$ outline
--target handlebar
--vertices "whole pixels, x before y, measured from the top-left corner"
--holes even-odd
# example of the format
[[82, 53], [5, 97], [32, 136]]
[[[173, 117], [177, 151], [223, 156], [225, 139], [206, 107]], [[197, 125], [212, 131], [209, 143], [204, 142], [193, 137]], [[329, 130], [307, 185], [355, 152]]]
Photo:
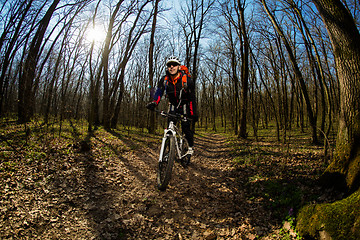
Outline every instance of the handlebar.
[[178, 113], [174, 113], [174, 114], [163, 111], [158, 110], [154, 109], [153, 111], [154, 111], [160, 114], [161, 116], [169, 118], [174, 118], [178, 120], [184, 121], [184, 122], [193, 120], [189, 118], [187, 118], [187, 117], [183, 115]]

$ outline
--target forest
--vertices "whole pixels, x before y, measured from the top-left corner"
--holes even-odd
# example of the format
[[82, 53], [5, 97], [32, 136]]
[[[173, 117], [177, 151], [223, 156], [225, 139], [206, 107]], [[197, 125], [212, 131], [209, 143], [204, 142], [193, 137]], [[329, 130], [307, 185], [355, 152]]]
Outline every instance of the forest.
[[[360, 239], [360, 42], [360, 2], [355, 0], [141, 0], [1, 0], [0, 5], [0, 194], [1, 198], [0, 239]], [[189, 168], [176, 167], [170, 188], [162, 193], [155, 188], [156, 162], [166, 121], [145, 108], [166, 69], [166, 58], [176, 56], [187, 66], [195, 83], [198, 120], [195, 124], [195, 154]], [[158, 109], [168, 109], [165, 96]]]

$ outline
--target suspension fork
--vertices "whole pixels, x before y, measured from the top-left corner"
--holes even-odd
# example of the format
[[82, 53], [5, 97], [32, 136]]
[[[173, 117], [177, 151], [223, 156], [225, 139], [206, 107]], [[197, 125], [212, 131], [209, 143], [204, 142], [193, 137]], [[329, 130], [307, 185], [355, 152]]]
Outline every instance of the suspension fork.
[[175, 144], [177, 144], [176, 141], [176, 133], [174, 129], [174, 123], [171, 121], [169, 124], [169, 128], [164, 130], [164, 135], [162, 139], [162, 142], [160, 151], [159, 162], [162, 162], [163, 157], [163, 153], [165, 146], [166, 139], [170, 136], [174, 136], [175, 140]]
[[178, 159], [181, 159], [181, 151], [180, 149], [182, 145], [182, 139], [180, 135], [180, 146], [178, 141], [177, 138], [177, 129], [175, 125], [174, 126], [173, 122], [170, 122], [170, 126], [173, 131], [174, 141], [175, 139], [175, 145], [176, 153], [178, 157]]

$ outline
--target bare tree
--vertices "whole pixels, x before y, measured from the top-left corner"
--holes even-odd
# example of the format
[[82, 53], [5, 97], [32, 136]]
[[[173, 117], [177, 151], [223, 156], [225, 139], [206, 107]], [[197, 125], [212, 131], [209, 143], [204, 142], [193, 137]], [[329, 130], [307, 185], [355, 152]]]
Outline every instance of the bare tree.
[[[320, 47], [316, 43], [312, 33], [311, 32], [301, 10], [293, 0], [288, 0], [287, 3], [297, 19], [292, 20], [299, 30], [301, 34], [306, 47], [306, 50], [310, 65], [313, 72], [314, 79], [318, 79], [320, 88], [321, 98], [321, 102], [320, 106], [322, 110], [321, 119], [321, 125], [320, 129], [322, 134], [324, 134], [325, 138], [325, 142], [326, 150], [328, 147], [328, 143], [327, 139], [330, 132], [332, 122], [331, 101], [330, 91], [328, 85], [325, 80], [325, 73], [318, 48]], [[325, 130], [326, 116], [327, 118], [327, 124], [328, 122], [327, 130]]]
[[19, 81], [19, 92], [18, 119], [19, 123], [24, 123], [29, 121], [32, 116], [34, 112], [34, 106], [35, 102], [33, 88], [33, 83], [35, 76], [36, 72], [36, 68], [38, 57], [40, 47], [46, 30], [48, 26], [52, 16], [56, 9], [56, 7], [60, 0], [54, 0], [53, 2], [40, 22], [36, 33], [30, 45], [28, 54], [24, 64], [23, 72], [22, 76]]
[[[339, 126], [335, 154], [331, 163], [326, 170], [324, 175], [327, 183], [332, 186], [339, 186], [347, 188], [351, 193], [356, 192], [348, 198], [332, 204], [307, 207], [301, 210], [297, 227], [303, 235], [310, 235], [317, 238], [318, 231], [326, 231], [330, 238], [334, 239], [345, 238], [343, 239], [357, 238], [360, 234], [356, 227], [359, 220], [358, 208], [360, 185], [360, 146], [359, 142], [360, 138], [360, 104], [359, 100], [360, 92], [360, 47], [358, 43], [360, 42], [360, 34], [351, 15], [340, 0], [313, 0], [325, 24], [330, 37], [336, 62], [341, 93], [340, 104]], [[328, 222], [334, 222], [333, 215], [338, 218], [337, 221], [347, 223], [338, 225], [334, 227], [329, 226]], [[323, 215], [324, 211], [333, 213]]]
[[[94, 75], [96, 67], [93, 66], [93, 56], [95, 41], [92, 41], [89, 53], [88, 52], [89, 58], [89, 78], [90, 84], [89, 88], [88, 105], [88, 132], [92, 132], [93, 126], [95, 123], [95, 126], [99, 125], [98, 103], [99, 93], [99, 89], [100, 81], [99, 77], [95, 77]], [[99, 0], [96, 5], [94, 11], [92, 18], [91, 18], [89, 24], [91, 21], [93, 29], [95, 26], [95, 21], [101, 0]], [[102, 63], [100, 63], [100, 70], [102, 67]]]
[[[23, 1], [19, 3], [18, 7], [12, 7], [17, 10], [14, 13], [8, 12], [11, 13], [8, 23], [5, 27], [3, 32], [0, 38], [0, 48], [2, 51], [2, 47], [6, 37], [10, 39], [10, 40], [6, 47], [4, 51], [5, 53], [2, 57], [1, 64], [0, 87], [0, 116], [2, 113], [2, 109], [4, 98], [5, 91], [8, 86], [9, 78], [6, 77], [6, 74], [8, 74], [8, 69], [11, 61], [12, 61], [14, 53], [16, 52], [16, 43], [21, 33], [21, 29], [32, 4], [32, 0], [27, 3]], [[7, 37], [10, 33], [10, 29], [16, 24], [16, 26], [13, 33], [12, 32], [11, 37]], [[18, 22], [16, 23], [16, 18], [18, 18]], [[15, 47], [15, 52], [14, 50]]]
[[269, 9], [265, 0], [261, 0], [265, 10], [272, 22], [276, 31], [277, 31], [281, 38], [284, 44], [289, 55], [289, 56], [296, 78], [301, 86], [302, 94], [306, 103], [306, 105], [309, 121], [312, 128], [312, 142], [316, 143], [318, 141], [317, 136], [317, 129], [316, 118], [313, 112], [312, 106], [310, 100], [307, 88], [302, 74], [297, 63], [296, 58], [294, 54], [290, 44], [283, 31], [281, 27], [273, 14]]
[[124, 0], [120, 0], [116, 5], [116, 6], [111, 16], [107, 31], [107, 35], [105, 40], [105, 44], [103, 48], [102, 54], [103, 80], [104, 81], [103, 88], [103, 122], [105, 129], [109, 129], [110, 127], [110, 119], [111, 115], [108, 108], [109, 106], [110, 101], [109, 88], [109, 74], [108, 70], [109, 60], [109, 56], [111, 48], [110, 44], [113, 36], [113, 30], [115, 19], [120, 9], [120, 7]]
[[[129, 31], [124, 49], [122, 56], [122, 60], [121, 60], [119, 65], [120, 73], [118, 81], [120, 82], [120, 90], [116, 104], [114, 109], [111, 109], [112, 114], [111, 121], [111, 127], [115, 129], [119, 116], [121, 103], [124, 92], [124, 83], [125, 73], [126, 67], [135, 48], [142, 35], [148, 31], [147, 27], [152, 17], [152, 13], [147, 16], [143, 18], [144, 10], [148, 3], [152, 1], [146, 0], [141, 3], [137, 11], [137, 14], [135, 18]], [[116, 95], [113, 95], [114, 100]]]
[[195, 83], [197, 78], [200, 44], [200, 40], [202, 39], [206, 21], [215, 2], [214, 0], [209, 1], [199, 0], [187, 0], [185, 6], [181, 8], [181, 15], [184, 19], [178, 19], [178, 23], [179, 23], [182, 29], [184, 37], [186, 49], [185, 63], [190, 69], [192, 73], [192, 78]]
[[[155, 36], [156, 26], [158, 10], [158, 5], [160, 1], [161, 0], [155, 0], [154, 10], [152, 26], [151, 31], [150, 41], [149, 52], [149, 86], [153, 86], [154, 78], [154, 48], [155, 42], [154, 44]], [[150, 114], [150, 122], [148, 128], [148, 129], [150, 133], [154, 133], [155, 129], [155, 115], [152, 111]], [[150, 95], [150, 101], [152, 100]]]
[[360, 159], [358, 155], [360, 146], [358, 142], [360, 138], [360, 130], [358, 126], [360, 125], [360, 104], [359, 100], [360, 92], [360, 59], [360, 35], [352, 17], [339, 0], [324, 1], [320, 0], [313, 0], [324, 21], [329, 34], [334, 52], [338, 74], [340, 85], [340, 111], [339, 120], [340, 120], [337, 140], [335, 157], [326, 171], [328, 173], [341, 174], [346, 182], [348, 187], [353, 190], [357, 190], [359, 186], [359, 178], [360, 174], [359, 163]]

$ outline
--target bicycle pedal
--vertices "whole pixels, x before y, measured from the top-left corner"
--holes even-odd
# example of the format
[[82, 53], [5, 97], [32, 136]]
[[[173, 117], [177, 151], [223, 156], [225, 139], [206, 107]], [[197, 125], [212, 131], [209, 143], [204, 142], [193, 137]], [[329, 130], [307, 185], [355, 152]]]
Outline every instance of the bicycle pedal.
[[190, 162], [190, 159], [191, 155], [187, 155], [185, 156], [181, 159], [181, 163], [183, 167], [185, 167], [189, 166]]

